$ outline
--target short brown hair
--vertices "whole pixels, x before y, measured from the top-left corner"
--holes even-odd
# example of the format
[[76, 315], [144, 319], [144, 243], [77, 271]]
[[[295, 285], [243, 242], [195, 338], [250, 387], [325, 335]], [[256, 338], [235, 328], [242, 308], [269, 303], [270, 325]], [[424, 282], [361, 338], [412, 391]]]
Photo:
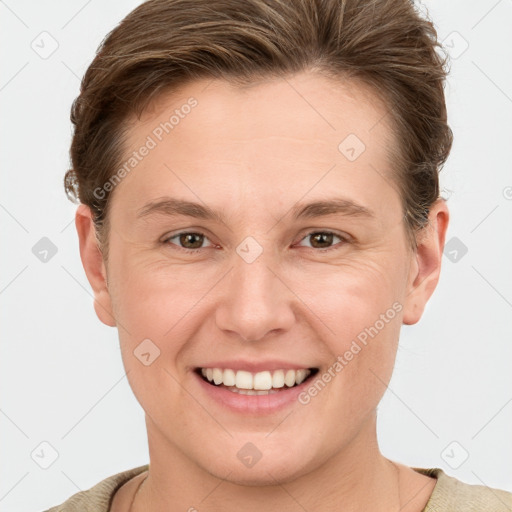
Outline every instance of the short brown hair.
[[448, 125], [444, 93], [447, 57], [436, 51], [442, 49], [432, 22], [419, 12], [412, 0], [148, 0], [132, 11], [103, 40], [81, 83], [80, 93], [73, 103], [71, 113], [74, 132], [70, 152], [72, 168], [67, 171], [64, 180], [67, 196], [91, 207], [104, 259], [107, 255], [109, 193], [100, 198], [94, 192], [112, 177], [122, 161], [128, 116], [136, 114], [139, 118], [152, 99], [196, 79], [219, 78], [241, 85], [249, 85], [257, 79], [279, 77], [313, 69], [335, 79], [355, 79], [369, 85], [385, 102], [399, 145], [393, 179], [401, 195], [406, 230], [413, 247], [416, 247], [416, 232], [427, 225], [430, 207], [440, 197], [438, 173], [448, 156], [452, 143], [452, 133]]

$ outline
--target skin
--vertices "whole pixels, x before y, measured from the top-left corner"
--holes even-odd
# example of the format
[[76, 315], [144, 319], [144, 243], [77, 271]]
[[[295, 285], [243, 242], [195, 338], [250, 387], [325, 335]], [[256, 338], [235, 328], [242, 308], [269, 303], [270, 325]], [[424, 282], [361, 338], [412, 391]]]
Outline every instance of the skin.
[[[286, 511], [309, 510], [342, 510], [422, 511], [437, 481], [398, 463], [397, 468], [379, 452], [376, 431], [376, 408], [392, 375], [401, 325], [417, 323], [438, 282], [449, 213], [444, 199], [436, 202], [430, 212], [430, 225], [418, 237], [418, 248], [413, 252], [407, 241], [400, 198], [392, 180], [388, 148], [397, 145], [384, 106], [372, 91], [355, 82], [338, 84], [310, 71], [290, 78], [259, 82], [243, 89], [221, 80], [196, 81], [155, 101], [139, 120], [132, 119], [126, 154], [140, 147], [155, 127], [193, 96], [199, 103], [115, 188], [112, 199], [108, 262], [102, 261], [88, 207], [81, 205], [75, 214], [82, 262], [95, 296], [95, 310], [101, 322], [118, 328], [124, 366], [133, 392], [145, 411], [150, 457], [150, 472], [131, 480], [116, 493], [112, 511], [127, 511], [137, 487], [147, 475], [132, 510], [274, 510]], [[403, 309], [306, 405], [295, 403], [282, 412], [268, 415], [240, 415], [212, 401], [201, 389], [192, 370], [215, 360], [241, 358], [249, 360], [280, 359], [326, 371], [364, 328], [373, 325], [397, 301]], [[159, 215], [137, 220], [136, 211], [148, 202], [167, 195], [204, 204], [223, 212], [224, 222]], [[374, 210], [375, 219], [334, 215], [294, 222], [288, 210], [299, 201], [305, 203], [340, 195]], [[194, 255], [181, 252], [179, 236], [166, 244], [158, 241], [181, 231], [205, 234], [203, 243]], [[337, 148], [350, 132], [365, 142], [366, 150], [352, 163]], [[147, 337], [160, 349], [160, 356], [147, 367], [132, 352]], [[260, 256], [249, 265], [235, 249], [249, 235], [264, 249]], [[236, 453], [249, 441], [261, 451], [263, 457], [250, 469], [241, 464]], [[350, 235], [350, 244], [334, 238], [327, 253], [311, 234], [328, 231]]]

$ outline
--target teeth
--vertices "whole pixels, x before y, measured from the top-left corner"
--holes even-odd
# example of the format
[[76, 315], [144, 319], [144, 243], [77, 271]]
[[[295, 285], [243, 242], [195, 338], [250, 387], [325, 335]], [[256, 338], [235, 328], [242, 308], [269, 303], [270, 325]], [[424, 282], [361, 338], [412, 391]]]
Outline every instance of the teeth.
[[303, 382], [307, 377], [309, 373], [309, 371], [305, 369], [301, 369], [296, 372], [296, 383], [299, 384]]
[[223, 371], [218, 368], [214, 368], [213, 371], [213, 380], [216, 385], [218, 385], [222, 383], [223, 377]]
[[222, 383], [226, 386], [235, 386], [236, 382], [236, 375], [234, 371], [230, 369], [225, 369], [223, 372], [223, 376]]
[[275, 390], [247, 390], [235, 388], [233, 388], [229, 390], [240, 394], [249, 395], [265, 395], [277, 393], [277, 391]]
[[265, 371], [254, 374], [253, 382], [253, 389], [258, 390], [268, 390], [272, 388], [272, 376], [270, 371]]
[[296, 383], [296, 372], [293, 370], [288, 370], [285, 375], [285, 379], [284, 379], [286, 386], [291, 387]]
[[241, 394], [258, 395], [263, 395], [275, 392], [286, 385], [288, 388], [300, 384], [310, 375], [311, 371], [307, 369], [291, 370], [262, 371], [254, 374], [250, 372], [241, 370], [235, 371], [231, 369], [209, 368], [202, 368], [200, 373], [210, 382], [212, 382], [216, 385], [223, 385], [230, 388], [230, 390]]
[[282, 370], [278, 370], [273, 373], [272, 380], [272, 387], [275, 388], [280, 388], [284, 387], [285, 381], [284, 371]]
[[240, 389], [254, 389], [253, 386], [253, 376], [250, 372], [244, 371], [240, 371], [236, 372], [235, 382], [235, 386]]

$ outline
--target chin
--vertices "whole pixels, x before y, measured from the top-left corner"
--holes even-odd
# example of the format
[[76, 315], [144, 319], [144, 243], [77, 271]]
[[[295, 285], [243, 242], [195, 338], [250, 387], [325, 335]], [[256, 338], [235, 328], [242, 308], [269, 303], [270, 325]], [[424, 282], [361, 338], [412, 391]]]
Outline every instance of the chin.
[[[312, 471], [312, 461], [300, 450], [289, 447], [285, 450], [282, 448], [274, 450], [269, 447], [254, 455], [261, 458], [244, 461], [246, 454], [250, 454], [253, 449], [249, 446], [242, 450], [226, 450], [222, 459], [216, 458], [216, 464], [211, 461], [196, 461], [207, 472], [215, 477], [237, 485], [248, 486], [273, 486], [290, 482]], [[226, 457], [226, 453], [233, 453], [233, 456]]]
[[225, 480], [227, 482], [237, 485], [250, 487], [273, 486], [290, 482], [304, 475], [308, 472], [303, 468], [297, 468], [292, 461], [284, 466], [280, 464], [269, 463], [265, 464], [260, 460], [257, 465], [252, 468], [246, 468], [232, 467], [228, 469], [224, 467], [222, 468], [205, 468], [211, 474], [217, 478]]

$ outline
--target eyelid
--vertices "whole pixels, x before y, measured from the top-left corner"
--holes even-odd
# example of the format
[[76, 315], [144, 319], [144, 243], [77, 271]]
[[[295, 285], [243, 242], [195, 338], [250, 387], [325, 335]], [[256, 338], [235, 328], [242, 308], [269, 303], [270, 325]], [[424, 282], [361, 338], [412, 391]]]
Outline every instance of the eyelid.
[[334, 244], [330, 247], [324, 248], [317, 248], [305, 246], [301, 246], [311, 249], [315, 252], [323, 252], [331, 250], [336, 249], [340, 243], [344, 245], [353, 241], [352, 237], [345, 233], [341, 233], [328, 229], [310, 229], [299, 239], [299, 243], [306, 239], [310, 236], [316, 234], [331, 234], [338, 238], [342, 241]]
[[324, 233], [331, 234], [335, 235], [342, 239], [349, 241], [353, 240], [353, 237], [347, 233], [342, 231], [338, 231], [333, 229], [327, 228], [318, 228], [312, 227], [314, 228], [305, 228], [301, 231], [299, 241], [300, 241], [309, 235], [320, 233]]
[[[199, 229], [195, 230], [191, 228], [166, 235], [160, 242], [165, 245], [170, 243], [169, 240], [177, 237], [183, 234], [192, 234], [201, 235], [210, 242], [209, 246], [192, 249], [186, 248], [174, 243], [171, 245], [175, 245], [178, 250], [184, 251], [190, 253], [197, 253], [202, 250], [211, 247], [215, 247], [215, 244], [210, 240], [209, 236]], [[306, 228], [306, 230], [294, 245], [303, 241], [309, 236], [320, 233], [325, 234], [331, 234], [340, 239], [343, 245], [354, 242], [351, 235], [327, 229], [317, 228]], [[339, 243], [337, 243], [330, 247], [320, 249], [312, 247], [307, 247], [315, 252], [325, 252], [331, 250], [336, 249]]]
[[215, 245], [210, 239], [208, 235], [201, 230], [187, 229], [165, 235], [160, 241], [163, 244], [169, 243], [169, 240], [177, 237], [183, 234], [191, 234], [200, 235], [209, 241], [211, 245], [206, 247], [202, 247], [197, 249], [188, 249], [184, 247], [180, 247], [179, 245], [175, 244], [178, 248], [187, 251], [198, 251]]

